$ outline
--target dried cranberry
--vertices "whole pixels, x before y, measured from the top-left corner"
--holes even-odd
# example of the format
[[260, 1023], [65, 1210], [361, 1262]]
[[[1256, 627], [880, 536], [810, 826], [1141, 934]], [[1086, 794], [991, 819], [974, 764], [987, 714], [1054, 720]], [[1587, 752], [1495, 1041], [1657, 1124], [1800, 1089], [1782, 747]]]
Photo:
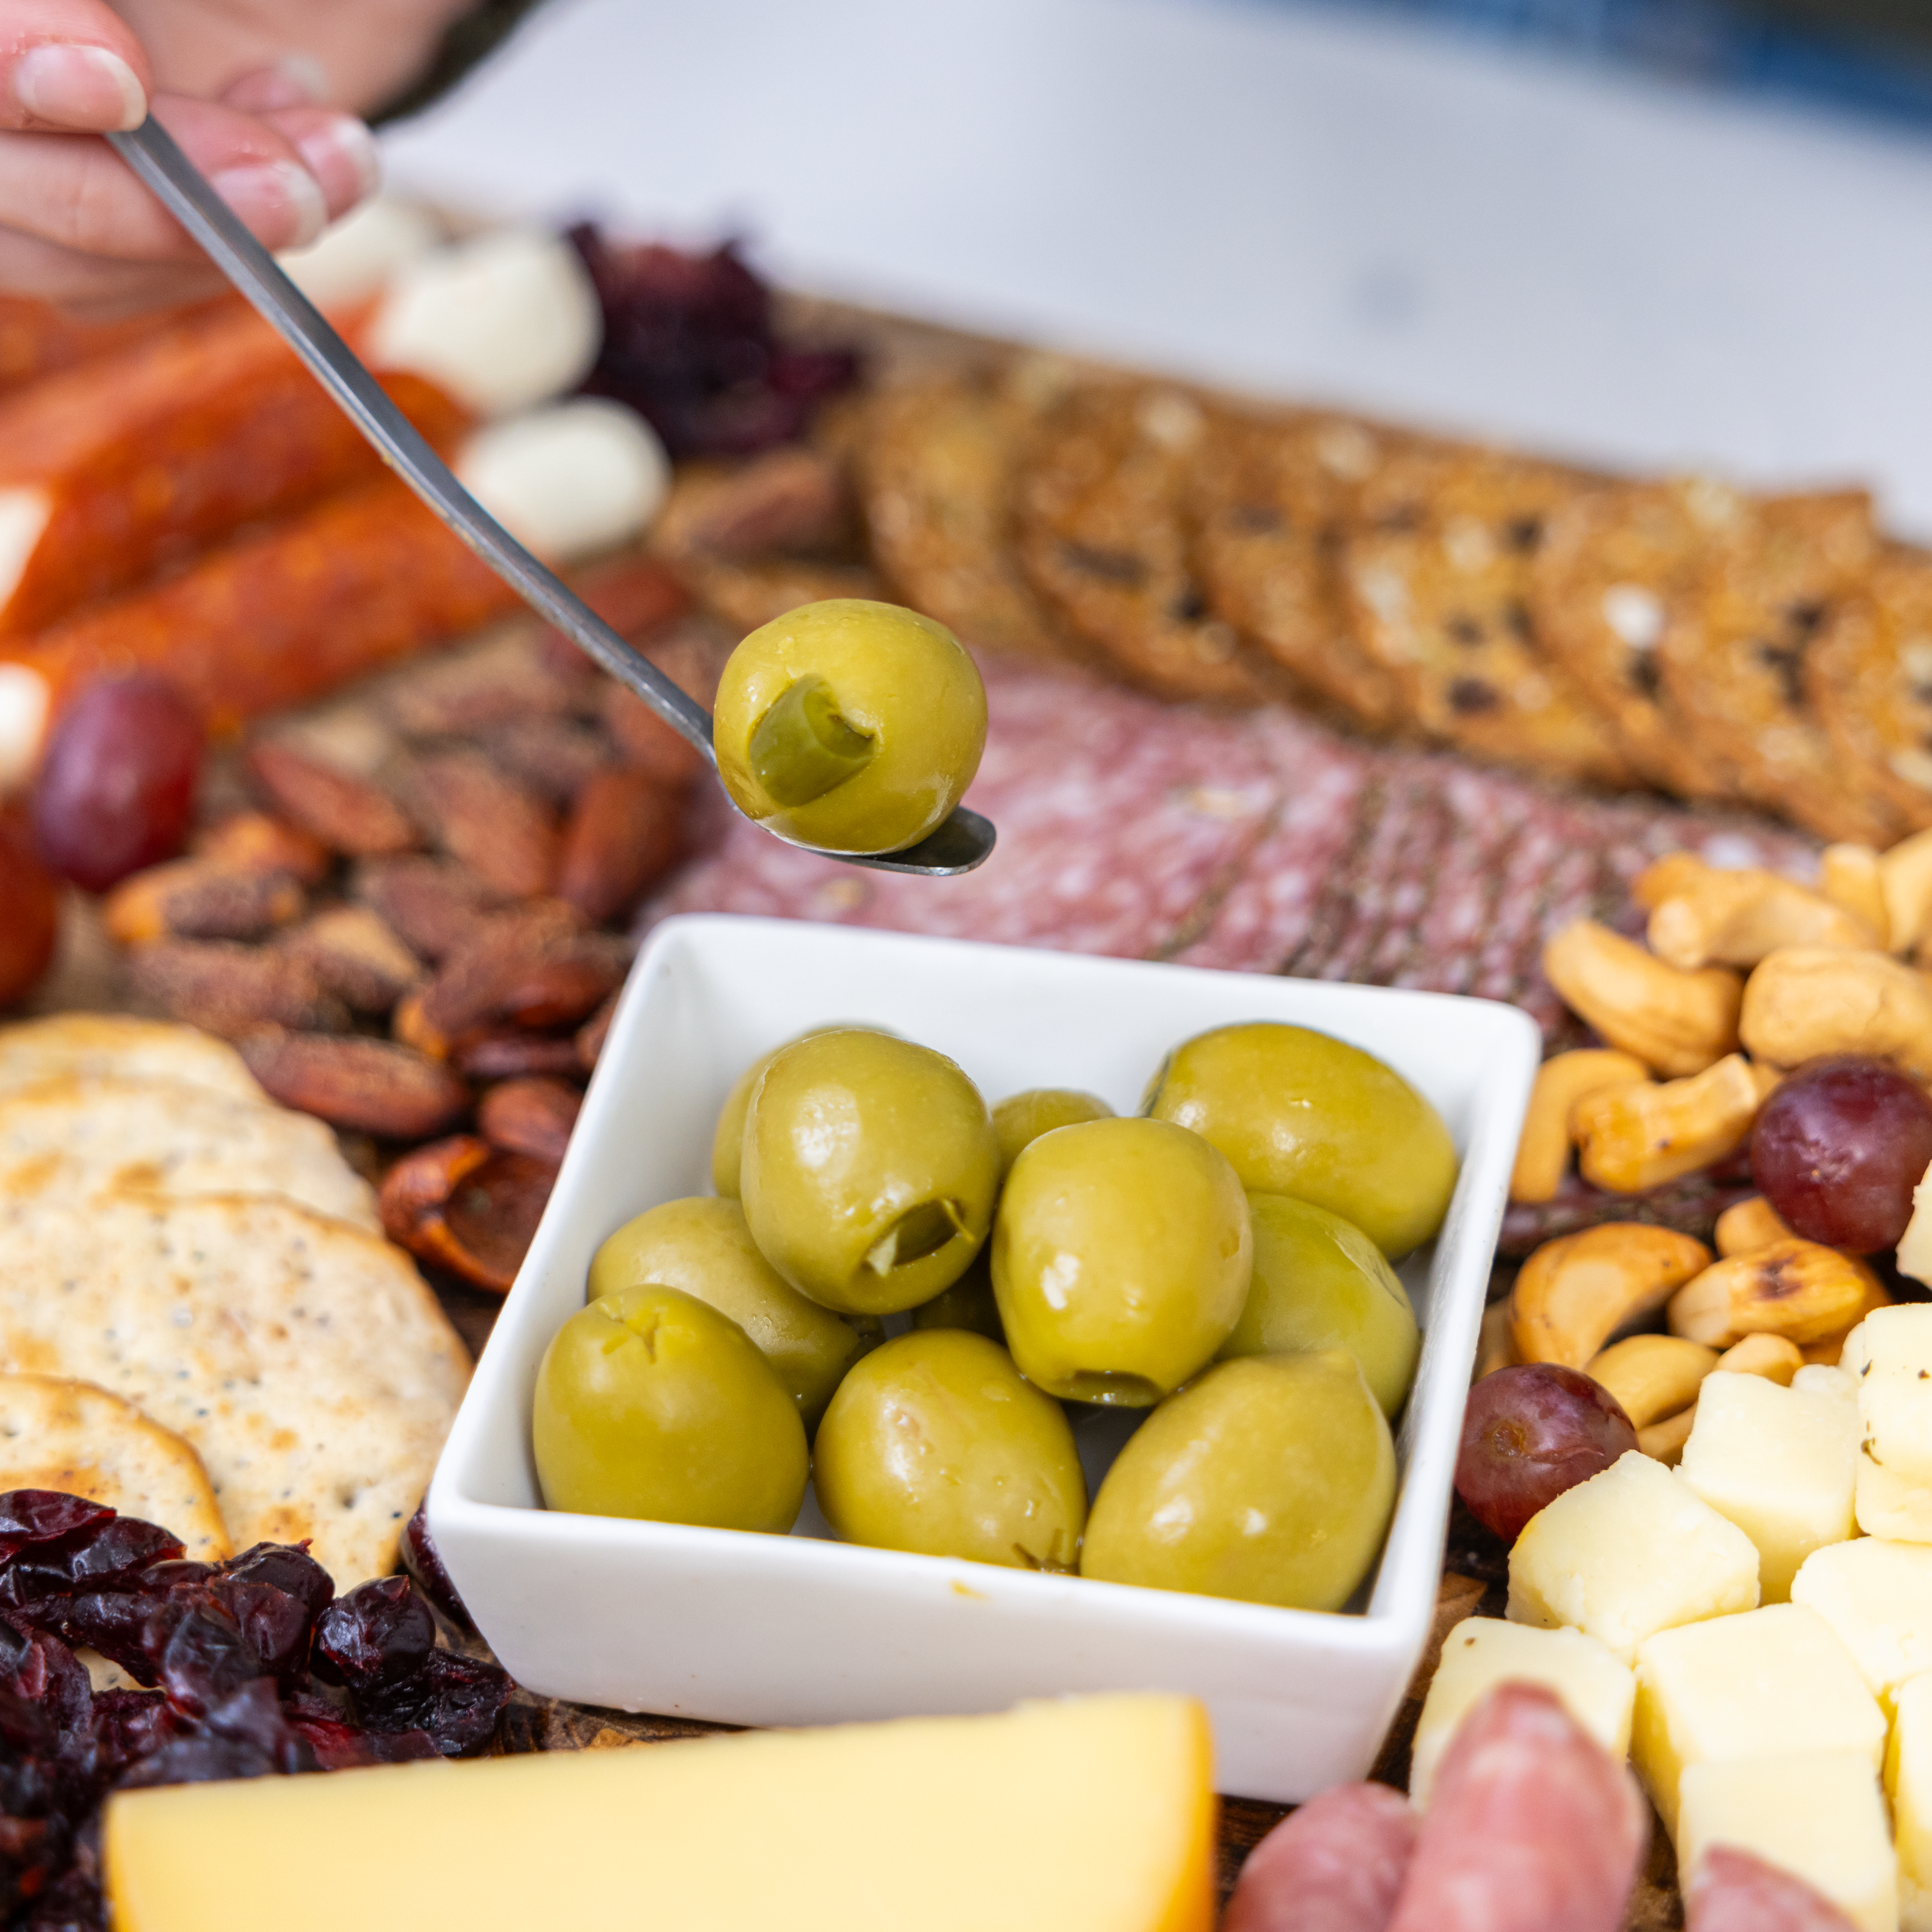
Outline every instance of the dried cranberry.
[[116, 1514], [111, 1508], [83, 1498], [58, 1492], [22, 1489], [0, 1494], [0, 1563], [8, 1562], [23, 1547], [52, 1541], [89, 1526], [111, 1520]]
[[435, 1624], [428, 1604], [405, 1576], [392, 1576], [368, 1582], [335, 1601], [323, 1612], [318, 1624], [316, 1642], [318, 1673], [329, 1675], [358, 1693], [398, 1683], [421, 1669], [435, 1646]]
[[297, 1598], [305, 1605], [312, 1618], [320, 1616], [334, 1597], [334, 1584], [327, 1571], [308, 1553], [308, 1545], [291, 1546], [264, 1543], [256, 1544], [224, 1566], [224, 1574], [236, 1580], [270, 1585]]
[[435, 1607], [466, 1634], [476, 1635], [476, 1627], [449, 1576], [428, 1530], [425, 1504], [419, 1505], [407, 1525], [402, 1541], [401, 1552], [404, 1567]]
[[304, 1603], [288, 1592], [268, 1583], [248, 1582], [230, 1576], [220, 1578], [206, 1586], [209, 1599], [220, 1604], [232, 1618], [255, 1664], [256, 1673], [274, 1677], [290, 1688], [307, 1672], [314, 1621]]
[[184, 1712], [197, 1718], [261, 1675], [260, 1661], [230, 1608], [213, 1595], [213, 1586], [172, 1593], [147, 1622], [143, 1645], [171, 1701]]
[[110, 1516], [107, 1521], [91, 1523], [58, 1540], [45, 1540], [17, 1556], [0, 1574], [0, 1604], [12, 1606], [134, 1580], [148, 1564], [180, 1557], [183, 1546], [170, 1532], [140, 1519]]
[[111, 1660], [140, 1684], [153, 1687], [160, 1679], [156, 1663], [149, 1653], [147, 1633], [151, 1620], [166, 1601], [161, 1594], [143, 1591], [101, 1592], [43, 1601], [32, 1607], [40, 1627], [52, 1630], [71, 1646], [91, 1648]]
[[417, 1730], [426, 1732], [443, 1756], [466, 1756], [484, 1749], [494, 1736], [498, 1718], [514, 1688], [508, 1675], [496, 1666], [447, 1650], [431, 1651], [418, 1671], [402, 1682], [355, 1696], [356, 1715], [370, 1731], [388, 1733]]
[[170, 1711], [165, 1696], [158, 1690], [130, 1690], [124, 1689], [95, 1692], [92, 1697], [92, 1731], [97, 1761], [103, 1771], [117, 1772], [157, 1748], [166, 1734]]

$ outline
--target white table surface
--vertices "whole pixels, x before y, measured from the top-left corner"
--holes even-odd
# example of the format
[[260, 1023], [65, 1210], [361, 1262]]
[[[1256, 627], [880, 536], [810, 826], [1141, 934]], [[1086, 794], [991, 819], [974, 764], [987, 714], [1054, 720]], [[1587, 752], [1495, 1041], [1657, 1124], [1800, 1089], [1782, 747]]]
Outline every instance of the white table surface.
[[758, 260], [804, 285], [1292, 394], [1315, 394], [1616, 463], [1713, 464], [1749, 478], [1868, 478], [1897, 524], [1932, 532], [1932, 141], [1809, 113], [1748, 104], [1361, 14], [1223, 0], [558, 0], [452, 100], [388, 139], [394, 178], [467, 202], [559, 217], [596, 212], [638, 231], [700, 241], [736, 227], [754, 238]]

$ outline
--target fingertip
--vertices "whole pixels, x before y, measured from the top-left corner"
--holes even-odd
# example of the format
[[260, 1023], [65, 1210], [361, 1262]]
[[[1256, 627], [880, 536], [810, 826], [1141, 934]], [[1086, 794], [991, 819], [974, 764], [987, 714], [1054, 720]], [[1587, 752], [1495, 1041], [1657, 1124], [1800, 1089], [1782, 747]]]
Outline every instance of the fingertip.
[[331, 217], [338, 218], [368, 199], [380, 186], [382, 177], [382, 157], [375, 137], [363, 122], [351, 116], [332, 115], [294, 135], [297, 150], [324, 191]]
[[220, 97], [223, 104], [244, 112], [260, 114], [321, 106], [328, 99], [328, 77], [320, 63], [305, 55], [290, 52], [270, 65], [245, 74], [226, 88]]
[[221, 171], [212, 176], [212, 184], [262, 244], [272, 249], [302, 248], [316, 239], [328, 223], [328, 212], [323, 189], [305, 168], [291, 160], [254, 160]]
[[146, 87], [130, 64], [110, 48], [97, 45], [44, 43], [30, 47], [14, 62], [10, 77], [12, 94], [20, 111], [30, 122], [67, 130], [96, 133], [132, 130], [146, 118], [148, 106]]

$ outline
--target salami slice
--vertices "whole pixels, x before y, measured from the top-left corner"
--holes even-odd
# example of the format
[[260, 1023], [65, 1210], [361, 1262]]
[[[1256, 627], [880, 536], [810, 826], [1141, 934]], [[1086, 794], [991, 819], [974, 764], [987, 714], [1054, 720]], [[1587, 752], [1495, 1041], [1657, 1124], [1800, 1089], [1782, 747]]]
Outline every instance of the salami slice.
[[1384, 1932], [1389, 1924], [1415, 1845], [1417, 1816], [1405, 1797], [1386, 1786], [1365, 1783], [1334, 1786], [1294, 1811], [1257, 1844], [1244, 1866], [1222, 1918], [1221, 1932]]
[[27, 297], [0, 296], [0, 391], [10, 391], [76, 365], [110, 355], [217, 308], [241, 311], [240, 298], [226, 293], [188, 308], [148, 312], [118, 322], [97, 325], [74, 321], [46, 303]]
[[1612, 1760], [1544, 1688], [1510, 1682], [1490, 1693], [1464, 1720], [1443, 1760], [1389, 1932], [1619, 1932], [1648, 1844], [1649, 1809], [1627, 1769]]
[[1684, 1888], [1687, 1932], [1855, 1932], [1854, 1921], [1804, 1882], [1740, 1848], [1714, 1845], [1700, 1858]]

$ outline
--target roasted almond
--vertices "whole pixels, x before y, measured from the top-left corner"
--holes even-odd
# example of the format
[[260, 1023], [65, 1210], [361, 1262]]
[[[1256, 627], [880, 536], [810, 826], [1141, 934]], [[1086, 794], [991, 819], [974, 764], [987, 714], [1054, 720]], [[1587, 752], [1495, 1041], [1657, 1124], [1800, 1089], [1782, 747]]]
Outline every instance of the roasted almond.
[[136, 989], [174, 1018], [226, 1038], [237, 1038], [263, 1025], [278, 1025], [306, 1031], [339, 1031], [347, 1028], [349, 1016], [343, 1003], [322, 986], [308, 963], [274, 949], [258, 949], [231, 942], [161, 940], [138, 946], [130, 954], [130, 974]]
[[263, 812], [244, 810], [220, 820], [196, 838], [192, 849], [195, 856], [235, 870], [286, 875], [313, 887], [328, 875], [334, 859], [330, 849], [318, 837], [290, 822]]
[[564, 712], [574, 703], [580, 680], [577, 675], [552, 664], [547, 653], [526, 638], [513, 638], [421, 662], [390, 679], [381, 691], [377, 700], [385, 716], [403, 731], [415, 737], [466, 736], [513, 719]]
[[250, 746], [244, 763], [255, 787], [282, 815], [333, 850], [352, 856], [377, 856], [410, 851], [422, 842], [413, 823], [390, 794], [375, 782], [314, 756], [286, 740], [268, 738]]
[[517, 1028], [501, 1028], [471, 1036], [452, 1050], [452, 1063], [467, 1077], [479, 1080], [510, 1080], [532, 1075], [574, 1078], [583, 1070], [575, 1041], [572, 1036], [541, 1034]]
[[444, 1130], [468, 1108], [467, 1085], [448, 1068], [391, 1042], [365, 1038], [317, 1036], [276, 1029], [253, 1033], [239, 1042], [242, 1054], [258, 1082], [273, 1099], [339, 1126], [393, 1139], [416, 1140]]
[[494, 1147], [506, 1151], [528, 1154], [554, 1166], [561, 1163], [583, 1101], [579, 1090], [554, 1077], [535, 1076], [506, 1081], [488, 1090], [478, 1106], [478, 1130]]
[[430, 962], [439, 961], [482, 931], [489, 916], [505, 904], [504, 897], [466, 868], [452, 860], [415, 856], [369, 861], [357, 867], [350, 884], [353, 897], [370, 907], [413, 952]]
[[579, 1064], [586, 1073], [594, 1070], [604, 1047], [621, 993], [621, 988], [610, 996], [578, 1032], [574, 1043]]
[[616, 923], [634, 908], [646, 892], [676, 861], [682, 848], [682, 801], [645, 772], [619, 768], [598, 772], [580, 791], [566, 825], [555, 886], [556, 896], [572, 904], [595, 924]]
[[730, 560], [748, 560], [773, 551], [817, 550], [849, 539], [854, 510], [841, 470], [820, 452], [795, 447], [776, 449], [731, 469], [687, 466], [652, 532], [652, 546], [668, 556], [706, 555]]
[[295, 879], [281, 873], [238, 870], [204, 858], [191, 858], [166, 862], [133, 875], [114, 888], [104, 902], [104, 922], [110, 935], [122, 945], [132, 946], [161, 938], [242, 939], [254, 938], [301, 916], [305, 903], [302, 887]]
[[425, 966], [372, 908], [362, 905], [340, 905], [320, 912], [282, 936], [279, 946], [308, 962], [325, 986], [340, 996], [356, 1012], [384, 1016], [427, 976]]
[[569, 717], [535, 716], [512, 720], [480, 736], [479, 743], [493, 762], [529, 786], [554, 806], [568, 806], [597, 773], [611, 766], [616, 752], [606, 733]]
[[412, 809], [442, 849], [472, 869], [487, 885], [512, 898], [548, 892], [556, 874], [560, 835], [550, 811], [530, 789], [493, 766], [481, 753], [470, 748], [454, 748], [422, 754], [406, 767], [404, 788]]

